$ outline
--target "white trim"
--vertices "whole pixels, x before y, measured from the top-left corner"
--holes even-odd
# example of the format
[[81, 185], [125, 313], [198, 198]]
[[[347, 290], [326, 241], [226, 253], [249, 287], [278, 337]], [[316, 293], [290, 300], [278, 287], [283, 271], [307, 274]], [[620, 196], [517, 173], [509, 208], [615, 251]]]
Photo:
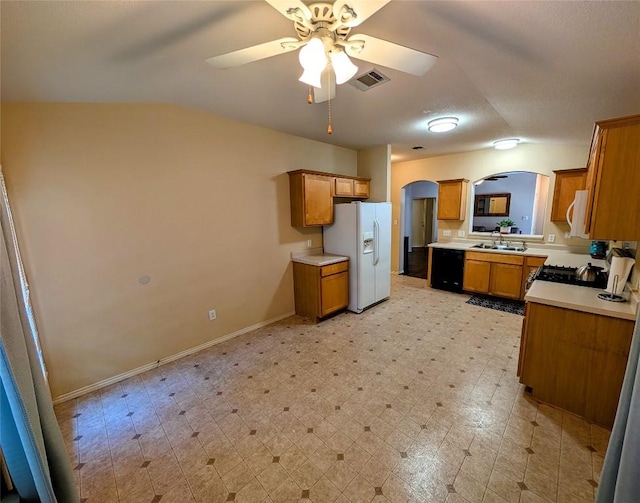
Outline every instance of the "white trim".
[[129, 371], [98, 382], [64, 394], [53, 399], [53, 405], [58, 404], [78, 397], [105, 387], [168, 363], [226, 341], [246, 333], [253, 331], [294, 315], [296, 312], [290, 312], [283, 315], [252, 325], [189, 349], [173, 355], [160, 359], [159, 361], [150, 363]]

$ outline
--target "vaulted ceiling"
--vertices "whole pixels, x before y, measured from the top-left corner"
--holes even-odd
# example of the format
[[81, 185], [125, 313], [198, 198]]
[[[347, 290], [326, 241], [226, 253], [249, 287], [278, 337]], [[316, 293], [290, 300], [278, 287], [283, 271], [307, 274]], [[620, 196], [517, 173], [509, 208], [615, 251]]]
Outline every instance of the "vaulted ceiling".
[[[292, 23], [264, 1], [123, 1], [41, 2], [4, 0], [1, 5], [1, 85], [3, 101], [84, 102], [162, 102], [208, 110], [216, 114], [316, 140], [356, 149], [390, 143], [395, 161], [487, 148], [499, 138], [518, 137], [529, 143], [588, 144], [595, 120], [640, 113], [640, 2], [484, 1], [392, 1], [351, 32], [364, 33], [439, 56], [437, 64], [421, 78], [354, 59], [360, 74], [375, 68], [390, 78], [390, 82], [363, 92], [348, 84], [339, 85], [332, 104], [333, 135], [326, 135], [327, 103], [306, 103], [307, 86], [298, 81], [301, 71], [296, 51], [233, 68], [219, 70], [204, 62], [209, 57], [283, 37], [296, 36]], [[428, 133], [425, 122], [437, 117], [454, 115], [460, 119], [459, 127], [448, 134]]]

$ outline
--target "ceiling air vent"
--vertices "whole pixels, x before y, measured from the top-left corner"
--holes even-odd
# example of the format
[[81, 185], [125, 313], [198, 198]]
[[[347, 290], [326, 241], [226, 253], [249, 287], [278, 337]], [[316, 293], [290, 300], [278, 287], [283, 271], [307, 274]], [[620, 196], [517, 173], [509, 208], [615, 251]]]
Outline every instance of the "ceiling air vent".
[[390, 81], [390, 79], [377, 70], [374, 69], [354, 78], [349, 81], [349, 83], [358, 89], [362, 91], [366, 91], [380, 85]]

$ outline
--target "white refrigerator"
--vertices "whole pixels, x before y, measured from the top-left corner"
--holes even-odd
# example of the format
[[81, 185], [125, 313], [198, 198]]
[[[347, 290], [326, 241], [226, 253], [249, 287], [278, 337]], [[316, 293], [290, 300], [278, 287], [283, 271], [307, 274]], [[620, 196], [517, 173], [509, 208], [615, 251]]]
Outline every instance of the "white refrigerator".
[[342, 204], [336, 204], [334, 208], [334, 224], [323, 228], [323, 236], [324, 252], [348, 256], [350, 260], [349, 267], [349, 310], [360, 314], [364, 309], [390, 297], [391, 214], [391, 203], [376, 203], [354, 202]]

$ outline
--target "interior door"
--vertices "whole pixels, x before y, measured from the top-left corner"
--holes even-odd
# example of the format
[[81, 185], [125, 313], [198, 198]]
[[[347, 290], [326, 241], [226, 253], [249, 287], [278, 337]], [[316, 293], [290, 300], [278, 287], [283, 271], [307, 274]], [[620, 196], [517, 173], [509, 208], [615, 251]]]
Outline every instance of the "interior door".
[[411, 243], [411, 247], [425, 247], [425, 198], [416, 198], [412, 200], [412, 222]]
[[434, 231], [435, 215], [434, 215], [436, 204], [436, 198], [426, 198], [424, 206], [425, 212], [424, 218], [425, 222], [425, 229], [424, 233], [425, 239], [425, 246], [433, 242], [434, 242]]

